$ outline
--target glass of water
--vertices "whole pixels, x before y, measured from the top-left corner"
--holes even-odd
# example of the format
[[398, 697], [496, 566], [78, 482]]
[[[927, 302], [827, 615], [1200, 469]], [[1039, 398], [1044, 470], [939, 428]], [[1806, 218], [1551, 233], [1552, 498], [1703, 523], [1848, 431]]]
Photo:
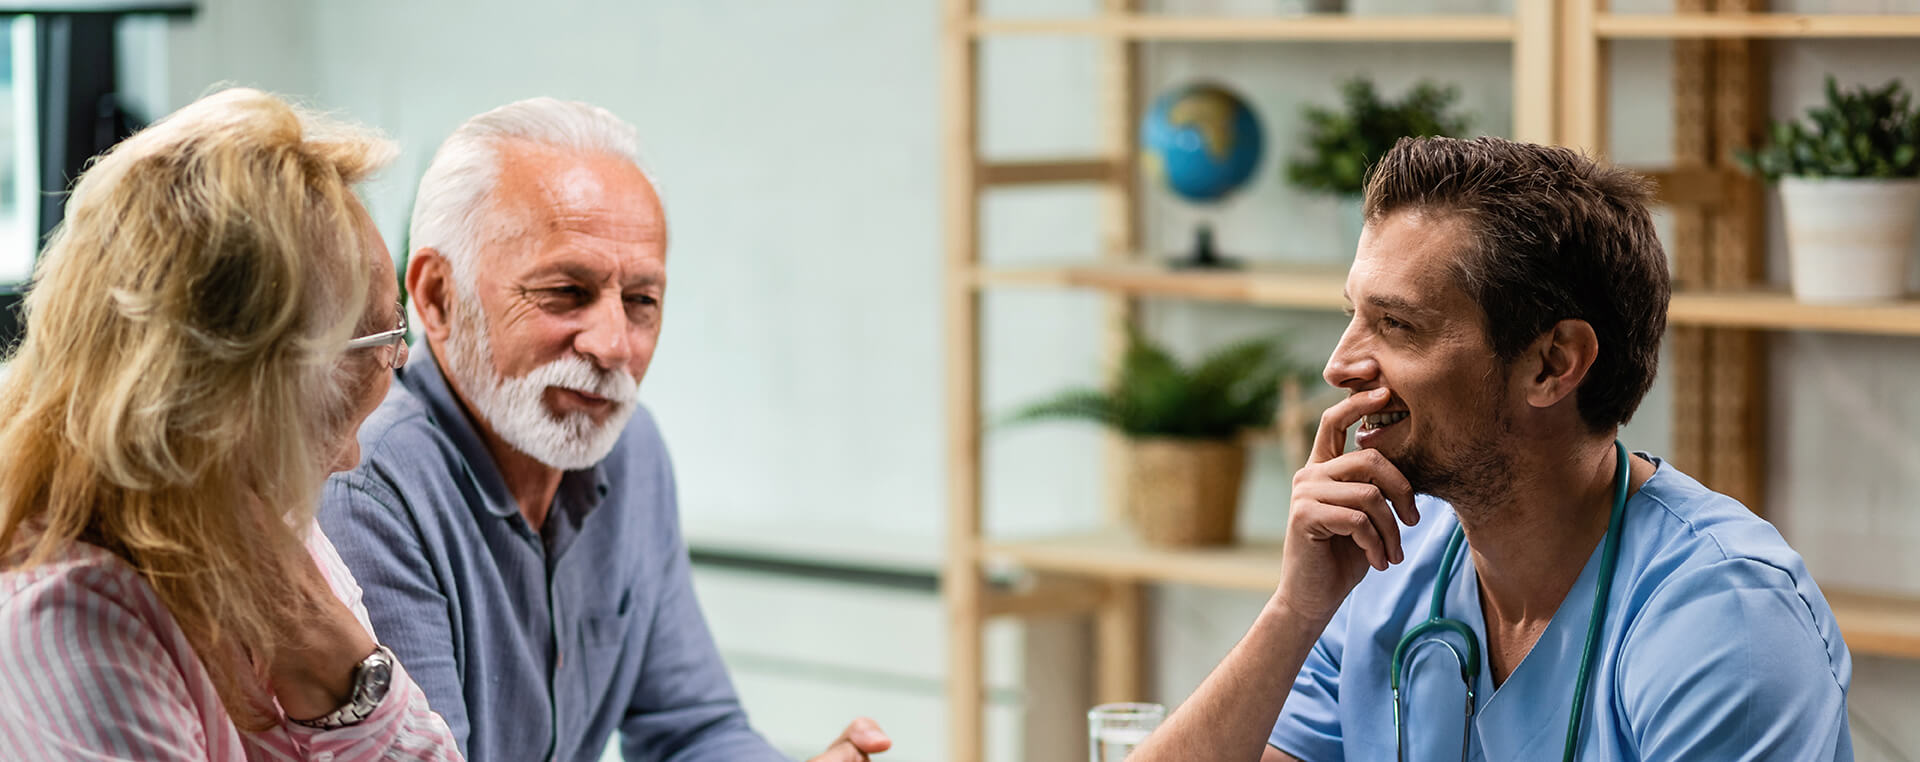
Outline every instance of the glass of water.
[[1165, 717], [1165, 708], [1159, 704], [1145, 703], [1113, 703], [1096, 706], [1088, 712], [1090, 762], [1121, 762], [1143, 742]]

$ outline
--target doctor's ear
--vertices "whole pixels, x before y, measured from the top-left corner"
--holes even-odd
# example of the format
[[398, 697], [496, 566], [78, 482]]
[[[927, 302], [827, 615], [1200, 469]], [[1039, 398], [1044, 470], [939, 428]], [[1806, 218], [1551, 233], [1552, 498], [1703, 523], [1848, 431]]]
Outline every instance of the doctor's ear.
[[455, 296], [451, 281], [450, 263], [435, 248], [423, 247], [413, 252], [409, 260], [406, 275], [407, 288], [421, 322], [423, 333], [437, 342], [445, 341], [449, 332], [451, 301]]
[[1591, 325], [1585, 321], [1568, 319], [1560, 321], [1539, 337], [1527, 351], [1535, 372], [1527, 382], [1527, 398], [1529, 403], [1538, 408], [1550, 407], [1570, 397], [1591, 369], [1597, 357], [1598, 345], [1597, 337]]

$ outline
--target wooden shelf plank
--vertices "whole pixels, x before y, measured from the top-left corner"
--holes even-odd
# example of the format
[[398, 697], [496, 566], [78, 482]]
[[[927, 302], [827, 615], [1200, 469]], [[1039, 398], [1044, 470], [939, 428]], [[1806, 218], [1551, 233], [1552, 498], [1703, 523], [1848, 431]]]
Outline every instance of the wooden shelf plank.
[[1140, 40], [1239, 41], [1505, 42], [1513, 40], [1516, 24], [1510, 16], [1490, 15], [1382, 16], [1321, 15], [1242, 17], [1182, 17], [1135, 14], [1077, 18], [975, 18], [970, 25], [973, 34], [980, 37], [1017, 35], [1088, 36]]
[[[1105, 157], [1088, 156], [977, 162], [975, 169], [976, 177], [981, 186], [1003, 186], [1069, 183], [1103, 183], [1124, 181], [1125, 165], [1123, 160]], [[1660, 203], [1706, 205], [1718, 203], [1727, 198], [1729, 185], [1746, 177], [1731, 170], [1708, 167], [1629, 167], [1653, 182], [1656, 187], [1656, 198]]]
[[1161, 265], [1142, 263], [1119, 263], [1052, 267], [1008, 268], [987, 268], [976, 271], [975, 282], [982, 286], [1028, 286], [1092, 288], [1142, 296], [1152, 296], [1311, 309], [1339, 309], [1344, 307], [1345, 266], [1260, 266], [1243, 270], [1174, 270]]
[[1002, 186], [1071, 183], [1107, 183], [1121, 179], [1124, 162], [1111, 159], [1097, 158], [1075, 159], [980, 162], [977, 166], [976, 175], [982, 186]]
[[1797, 301], [1784, 291], [1694, 292], [1675, 290], [1669, 312], [1669, 322], [1673, 324], [1770, 330], [1797, 330], [1901, 336], [1920, 336], [1920, 300], [1909, 299], [1877, 304], [1845, 305], [1814, 304]]
[[[1109, 531], [1047, 538], [986, 543], [982, 551], [987, 562], [1011, 562], [1026, 570], [1141, 583], [1171, 583], [1271, 593], [1278, 580], [1281, 543], [1277, 538], [1257, 540], [1233, 546], [1195, 549], [1172, 549], [1149, 546], [1123, 532]], [[1849, 647], [1853, 654], [1920, 659], [1920, 600], [1829, 589], [1826, 594]], [[1046, 613], [1053, 608], [1031, 609], [1010, 608], [996, 613]]]
[[1890, 15], [1861, 15], [1754, 13], [1748, 14], [1677, 13], [1673, 14], [1600, 14], [1595, 23], [1599, 37], [1615, 39], [1702, 39], [1716, 38], [1739, 39], [1782, 38], [1889, 38], [1920, 37], [1920, 14]]
[[1920, 600], [1842, 591], [1824, 591], [1852, 654], [1920, 659]]
[[[1026, 287], [1091, 288], [1139, 296], [1240, 303], [1271, 307], [1322, 310], [1344, 309], [1344, 266], [1261, 266], [1243, 270], [1179, 271], [1155, 264], [1129, 263], [1016, 268], [985, 268], [974, 271], [976, 287]], [[1783, 291], [1759, 290], [1716, 292], [1675, 290], [1668, 317], [1671, 324], [1766, 330], [1798, 330], [1858, 334], [1920, 337], [1920, 299], [1856, 305], [1822, 304], [1799, 302]]]
[[1678, 206], [1705, 206], [1723, 203], [1731, 194], [1729, 188], [1736, 183], [1745, 181], [1746, 177], [1731, 170], [1706, 167], [1676, 168], [1672, 167], [1658, 168], [1629, 167], [1655, 184], [1655, 199], [1662, 204]]
[[1028, 570], [1141, 582], [1178, 583], [1270, 593], [1278, 582], [1280, 547], [1279, 540], [1257, 540], [1240, 545], [1198, 549], [1171, 549], [1148, 546], [1125, 532], [1106, 532], [1018, 541], [988, 542], [983, 549], [984, 560], [1012, 562]]

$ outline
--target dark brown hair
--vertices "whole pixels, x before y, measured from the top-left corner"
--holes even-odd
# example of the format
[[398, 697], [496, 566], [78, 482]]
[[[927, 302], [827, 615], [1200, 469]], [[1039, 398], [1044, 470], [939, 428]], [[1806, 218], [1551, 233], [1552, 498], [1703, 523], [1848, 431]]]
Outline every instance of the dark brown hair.
[[1632, 172], [1587, 158], [1571, 149], [1485, 137], [1468, 140], [1435, 137], [1401, 139], [1373, 168], [1365, 189], [1364, 218], [1370, 226], [1397, 212], [1412, 211], [1452, 218], [1464, 224], [1472, 241], [1451, 268], [1458, 283], [1485, 313], [1490, 343], [1501, 361], [1511, 361], [1560, 320], [1577, 319], [1591, 324], [1599, 343], [1596, 361], [1577, 391], [1578, 410], [1590, 429], [1604, 432], [1628, 421], [1654, 380], [1670, 294], [1668, 265], [1648, 212], [1651, 184]]

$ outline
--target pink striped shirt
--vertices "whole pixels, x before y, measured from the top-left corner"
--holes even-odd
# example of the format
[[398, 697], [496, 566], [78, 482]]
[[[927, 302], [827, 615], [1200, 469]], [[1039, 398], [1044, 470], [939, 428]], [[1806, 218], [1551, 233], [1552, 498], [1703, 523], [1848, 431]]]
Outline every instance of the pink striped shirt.
[[[233, 724], [197, 654], [150, 586], [126, 562], [95, 546], [78, 543], [55, 560], [36, 567], [0, 573], [0, 759], [33, 761], [104, 760], [239, 762], [243, 760], [304, 760], [345, 762], [363, 760], [459, 760], [460, 753], [444, 721], [428, 708], [424, 694], [399, 665], [394, 668], [390, 691], [374, 714], [350, 727], [322, 732], [285, 721], [262, 733], [243, 733]], [[335, 592], [371, 632], [360, 589], [325, 535], [315, 528], [307, 546]]]

